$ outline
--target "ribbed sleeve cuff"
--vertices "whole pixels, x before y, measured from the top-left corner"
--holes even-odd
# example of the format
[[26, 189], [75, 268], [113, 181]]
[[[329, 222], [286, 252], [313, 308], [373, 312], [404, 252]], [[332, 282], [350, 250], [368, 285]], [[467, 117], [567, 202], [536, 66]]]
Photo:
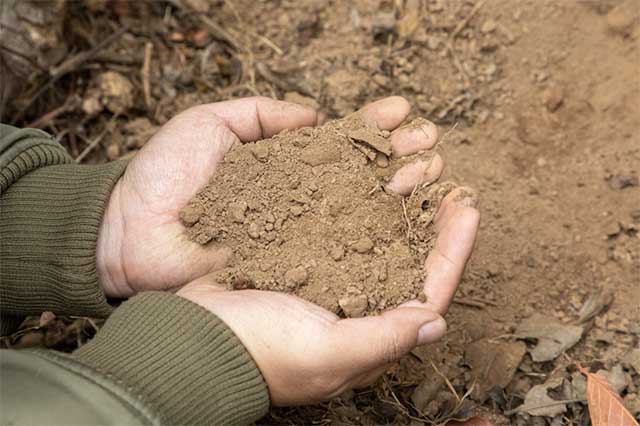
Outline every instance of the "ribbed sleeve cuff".
[[112, 190], [125, 169], [126, 162], [115, 162], [97, 166], [85, 166], [72, 164], [52, 165], [33, 170], [11, 185], [0, 197], [0, 209], [2, 216], [0, 223], [0, 310], [4, 315], [34, 315], [46, 310], [71, 315], [106, 316], [112, 311], [99, 284], [96, 266], [96, 245], [104, 211]]
[[75, 352], [74, 358], [133, 391], [145, 404], [158, 413], [165, 424], [187, 424], [246, 425], [258, 419], [267, 412], [269, 401], [267, 387], [256, 365], [238, 338], [220, 319], [202, 307], [172, 294], [157, 292], [147, 292], [134, 297], [117, 308], [93, 340]]

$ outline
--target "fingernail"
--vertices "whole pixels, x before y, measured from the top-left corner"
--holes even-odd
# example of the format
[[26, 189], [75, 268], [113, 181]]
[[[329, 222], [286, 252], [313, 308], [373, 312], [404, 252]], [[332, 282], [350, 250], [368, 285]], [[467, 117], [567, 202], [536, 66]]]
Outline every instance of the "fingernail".
[[454, 201], [458, 205], [468, 207], [476, 208], [478, 204], [478, 198], [475, 192], [465, 189], [458, 195]]
[[444, 336], [447, 327], [446, 322], [443, 318], [440, 317], [435, 320], [425, 324], [420, 328], [418, 335], [418, 339], [417, 344], [422, 345], [435, 342], [442, 338]]

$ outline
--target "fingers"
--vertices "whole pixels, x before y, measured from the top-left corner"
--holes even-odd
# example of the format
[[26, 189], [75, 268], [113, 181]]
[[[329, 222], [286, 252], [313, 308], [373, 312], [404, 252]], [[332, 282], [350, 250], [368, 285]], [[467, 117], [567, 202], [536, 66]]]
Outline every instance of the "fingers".
[[331, 332], [332, 350], [339, 355], [345, 366], [349, 365], [363, 371], [368, 371], [396, 360], [410, 351], [416, 346], [435, 341], [442, 337], [446, 330], [446, 323], [440, 315], [422, 308], [398, 308], [377, 316], [345, 319], [336, 322]]
[[432, 149], [436, 145], [438, 137], [438, 131], [436, 125], [424, 119], [420, 119], [411, 125], [397, 129], [390, 135], [390, 141], [394, 157], [402, 157], [418, 153], [420, 151]]
[[438, 234], [434, 248], [429, 254], [425, 262], [426, 277], [424, 287], [424, 292], [428, 300], [422, 305], [429, 310], [442, 314], [446, 313], [455, 293], [474, 245], [479, 223], [480, 216], [479, 212], [475, 207], [475, 194], [468, 188], [458, 188], [446, 196], [435, 220], [435, 224]]
[[253, 141], [270, 137], [283, 130], [317, 125], [319, 117], [317, 112], [312, 108], [297, 104], [286, 102], [264, 97], [252, 97], [235, 100], [202, 105], [197, 108], [221, 119], [242, 142]]
[[425, 183], [430, 183], [436, 181], [440, 176], [444, 168], [444, 163], [440, 155], [436, 154], [429, 160], [418, 160], [412, 163], [402, 166], [394, 175], [385, 188], [401, 195], [410, 195], [416, 186]]
[[358, 111], [369, 125], [375, 126], [381, 130], [393, 130], [402, 123], [410, 112], [410, 106], [407, 100], [398, 96], [392, 96], [370, 103]]

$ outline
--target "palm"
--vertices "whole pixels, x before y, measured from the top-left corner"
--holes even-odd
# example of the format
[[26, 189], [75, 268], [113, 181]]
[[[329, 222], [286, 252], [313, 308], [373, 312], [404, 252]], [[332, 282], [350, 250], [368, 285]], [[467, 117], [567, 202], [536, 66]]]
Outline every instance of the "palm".
[[[226, 248], [201, 246], [188, 240], [179, 219], [179, 212], [197, 192], [208, 182], [227, 152], [234, 144], [268, 137], [284, 129], [316, 125], [319, 117], [313, 110], [293, 104], [262, 98], [252, 98], [194, 107], [176, 116], [160, 129], [130, 163], [123, 177], [116, 185], [107, 208], [98, 244], [98, 268], [105, 293], [111, 297], [128, 297], [140, 291], [177, 288], [224, 265], [232, 252]], [[417, 161], [401, 168], [387, 187], [399, 193], [408, 193], [420, 182], [436, 180], [442, 170], [442, 160], [437, 155], [431, 162]], [[409, 111], [408, 104], [402, 98], [389, 98], [362, 108], [363, 117], [383, 129], [393, 130], [404, 120]], [[392, 133], [391, 140], [395, 156], [409, 155], [434, 146], [437, 138], [435, 125], [424, 129], [411, 132], [399, 129]]]

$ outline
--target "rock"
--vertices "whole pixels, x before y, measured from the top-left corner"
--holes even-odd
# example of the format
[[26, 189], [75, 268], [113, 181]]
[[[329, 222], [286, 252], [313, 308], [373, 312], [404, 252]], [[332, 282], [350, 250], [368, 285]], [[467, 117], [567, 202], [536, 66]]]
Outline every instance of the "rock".
[[523, 339], [537, 339], [537, 343], [535, 347], [529, 351], [534, 362], [540, 362], [549, 361], [554, 359], [568, 349], [575, 345], [580, 339], [584, 330], [582, 326], [564, 324], [553, 318], [539, 314], [535, 314], [520, 323], [515, 332], [515, 337]]
[[290, 207], [290, 211], [292, 215], [296, 216], [300, 216], [303, 212], [304, 211], [303, 207], [302, 207], [298, 205], [295, 205]]
[[621, 230], [620, 224], [616, 221], [614, 221], [606, 224], [604, 228], [604, 232], [607, 237], [613, 237], [619, 234]]
[[345, 251], [343, 246], [342, 245], [339, 245], [332, 247], [329, 254], [334, 261], [338, 261], [342, 259], [344, 257]]
[[518, 412], [528, 413], [533, 416], [555, 417], [566, 412], [567, 408], [565, 404], [556, 404], [557, 402], [548, 395], [548, 391], [562, 386], [564, 380], [561, 376], [547, 380], [544, 384], [533, 386], [530, 391], [526, 394], [524, 402], [521, 406], [517, 407]]
[[626, 0], [611, 10], [607, 15], [606, 19], [608, 27], [611, 32], [625, 36], [629, 35], [632, 31], [635, 23], [640, 19], [640, 8], [638, 8], [637, 0]]
[[482, 33], [487, 34], [493, 32], [497, 27], [497, 23], [493, 20], [489, 19], [483, 23], [480, 29]]
[[511, 343], [507, 342], [492, 342], [491, 339], [483, 339], [474, 342], [469, 345], [465, 352], [465, 361], [471, 368], [471, 373], [475, 380], [476, 386], [473, 392], [473, 398], [479, 402], [484, 402], [489, 395], [489, 392], [495, 388], [504, 389], [511, 381], [526, 351], [526, 345], [522, 342], [515, 342]]
[[202, 205], [198, 204], [189, 204], [180, 211], [179, 216], [183, 224], [187, 226], [192, 226], [197, 223], [204, 212]]
[[640, 374], [640, 347], [633, 350], [626, 354], [622, 360], [622, 363], [626, 366], [633, 368], [637, 374]]
[[635, 393], [629, 393], [624, 397], [623, 402], [624, 405], [629, 411], [632, 415], [637, 417], [640, 413], [640, 396]]
[[267, 142], [263, 141], [259, 141], [254, 143], [251, 147], [251, 152], [255, 158], [259, 161], [264, 162], [266, 161], [269, 155], [269, 147]]
[[243, 223], [245, 219], [245, 215], [248, 208], [248, 204], [243, 201], [238, 201], [240, 202], [233, 203], [228, 206], [228, 210], [231, 217], [234, 222], [239, 223]]
[[100, 101], [108, 110], [115, 114], [123, 113], [132, 107], [134, 103], [134, 85], [124, 76], [118, 72], [108, 71], [101, 74], [97, 77], [96, 82], [100, 95]]
[[260, 236], [260, 226], [255, 222], [251, 222], [247, 228], [247, 232], [250, 238], [254, 239], [258, 239]]
[[121, 154], [121, 149], [119, 144], [115, 143], [112, 143], [107, 146], [106, 150], [106, 154], [107, 158], [111, 161], [115, 160], [119, 158]]
[[557, 86], [553, 86], [546, 89], [543, 93], [543, 102], [545, 106], [549, 112], [554, 112], [558, 110], [562, 105], [564, 101], [564, 91], [561, 87]]
[[363, 254], [370, 252], [373, 248], [374, 246], [374, 242], [368, 237], [363, 237], [354, 243], [351, 247], [354, 250], [358, 253]]
[[306, 283], [308, 276], [308, 272], [303, 266], [299, 266], [294, 268], [287, 271], [284, 276], [285, 281], [285, 285], [290, 288], [296, 288]]
[[359, 317], [363, 316], [366, 311], [368, 307], [368, 300], [366, 295], [360, 294], [362, 295], [354, 295], [346, 296], [338, 300], [339, 305], [342, 309], [346, 316], [351, 317]]

